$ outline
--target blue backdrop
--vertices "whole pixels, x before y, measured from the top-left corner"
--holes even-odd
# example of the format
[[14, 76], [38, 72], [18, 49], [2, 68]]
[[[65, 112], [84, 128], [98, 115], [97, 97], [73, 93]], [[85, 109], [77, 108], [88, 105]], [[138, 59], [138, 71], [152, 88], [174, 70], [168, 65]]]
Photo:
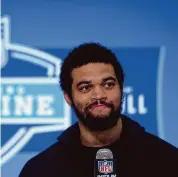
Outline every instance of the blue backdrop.
[[[164, 139], [174, 145], [178, 147], [178, 132], [177, 128], [178, 122], [178, 111], [177, 107], [178, 103], [178, 83], [177, 79], [178, 71], [178, 3], [170, 0], [168, 1], [110, 1], [100, 0], [96, 2], [92, 0], [86, 2], [79, 0], [62, 1], [38, 0], [22, 1], [2, 0], [2, 15], [3, 19], [1, 23], [2, 57], [2, 83], [1, 92], [3, 96], [1, 100], [2, 108], [1, 113], [2, 117], [1, 124], [1, 131], [2, 135], [1, 142], [1, 150], [2, 176], [7, 177], [17, 177], [20, 171], [27, 160], [47, 147], [56, 141], [57, 136], [68, 126], [72, 123], [76, 121], [76, 117], [69, 109], [63, 100], [62, 94], [59, 88], [57, 76], [59, 72], [60, 63], [71, 48], [83, 42], [87, 42], [92, 41], [99, 42], [111, 48], [121, 62], [126, 72], [124, 112], [139, 122], [150, 132]], [[29, 109], [25, 109], [22, 104], [26, 104]], [[45, 102], [46, 108], [41, 105]]]

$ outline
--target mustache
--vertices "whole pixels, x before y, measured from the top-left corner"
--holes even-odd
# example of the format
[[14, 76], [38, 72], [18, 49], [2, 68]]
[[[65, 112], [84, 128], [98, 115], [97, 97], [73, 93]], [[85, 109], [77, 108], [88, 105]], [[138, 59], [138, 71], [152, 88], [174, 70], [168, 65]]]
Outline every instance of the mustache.
[[102, 105], [107, 106], [105, 107], [113, 108], [114, 107], [113, 103], [102, 101], [104, 100], [99, 100], [95, 101], [95, 102], [91, 104], [86, 107], [86, 110], [90, 110], [93, 106]]

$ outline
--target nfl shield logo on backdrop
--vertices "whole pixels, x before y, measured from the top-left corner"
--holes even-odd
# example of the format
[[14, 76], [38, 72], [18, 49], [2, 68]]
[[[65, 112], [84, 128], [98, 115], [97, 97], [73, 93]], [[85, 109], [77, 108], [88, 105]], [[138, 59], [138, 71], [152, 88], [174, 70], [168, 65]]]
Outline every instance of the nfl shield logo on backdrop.
[[[2, 74], [0, 91], [1, 95], [1, 108], [0, 112], [1, 118], [0, 124], [2, 139], [1, 138], [0, 158], [0, 165], [4, 164], [17, 154], [23, 151], [27, 152], [36, 151], [42, 151], [42, 147], [46, 147], [50, 142], [50, 138], [47, 138], [41, 134], [50, 135], [48, 134], [56, 132], [57, 135], [71, 125], [71, 121], [70, 108], [64, 100], [62, 91], [59, 88], [59, 81], [58, 77], [60, 72], [61, 58], [41, 50], [20, 44], [14, 43], [11, 41], [10, 34], [10, 20], [9, 16], [1, 17], [1, 51], [2, 51], [0, 64], [1, 74]], [[41, 143], [28, 143], [34, 140]]]

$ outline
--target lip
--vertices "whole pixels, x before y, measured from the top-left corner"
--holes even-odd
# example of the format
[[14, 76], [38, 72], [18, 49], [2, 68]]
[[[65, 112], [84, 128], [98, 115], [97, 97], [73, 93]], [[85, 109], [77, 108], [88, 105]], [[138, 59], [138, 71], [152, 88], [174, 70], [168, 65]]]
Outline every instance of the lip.
[[92, 106], [92, 108], [108, 108], [108, 106], [102, 105], [94, 105], [96, 106]]

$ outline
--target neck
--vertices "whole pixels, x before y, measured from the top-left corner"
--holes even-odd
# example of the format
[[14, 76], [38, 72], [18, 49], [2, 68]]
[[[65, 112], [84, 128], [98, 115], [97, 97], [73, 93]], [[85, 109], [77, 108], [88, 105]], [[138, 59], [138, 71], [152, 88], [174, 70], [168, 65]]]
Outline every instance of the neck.
[[81, 141], [83, 145], [90, 147], [100, 147], [105, 146], [111, 144], [117, 140], [118, 138], [119, 140], [122, 130], [122, 122], [120, 118], [117, 123], [113, 128], [103, 131], [91, 131], [79, 121], [80, 135]]

